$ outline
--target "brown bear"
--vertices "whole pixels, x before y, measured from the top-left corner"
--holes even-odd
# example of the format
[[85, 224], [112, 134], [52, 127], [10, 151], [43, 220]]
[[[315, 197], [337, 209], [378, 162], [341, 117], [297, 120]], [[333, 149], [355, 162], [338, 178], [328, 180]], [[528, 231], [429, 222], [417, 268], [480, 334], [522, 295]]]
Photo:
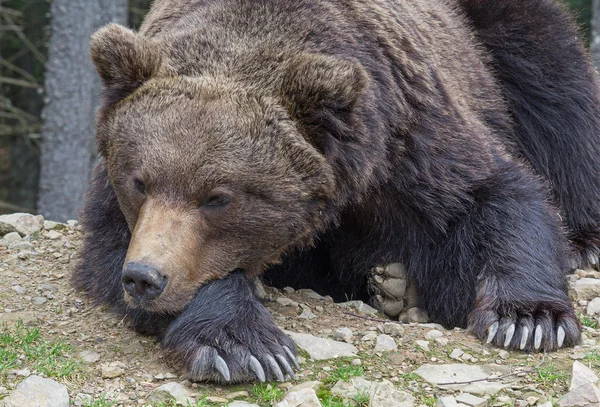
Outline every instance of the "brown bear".
[[292, 378], [296, 361], [294, 343], [280, 330], [254, 294], [251, 279], [264, 273], [273, 283], [318, 286], [322, 292], [368, 298], [367, 281], [374, 266], [396, 262], [405, 263], [431, 318], [445, 325], [468, 327], [477, 337], [510, 350], [549, 351], [580, 342], [580, 327], [566, 292], [565, 274], [573, 263], [597, 262], [600, 222], [600, 175], [591, 158], [600, 156], [599, 85], [570, 20], [555, 2], [542, 0], [292, 0], [218, 0], [203, 2], [156, 0], [138, 33], [112, 23], [92, 37], [91, 54], [105, 87], [103, 106], [98, 114], [97, 139], [102, 159], [95, 171], [81, 221], [87, 232], [73, 284], [127, 316], [137, 331], [156, 336], [171, 359], [180, 365], [190, 379], [232, 382]]

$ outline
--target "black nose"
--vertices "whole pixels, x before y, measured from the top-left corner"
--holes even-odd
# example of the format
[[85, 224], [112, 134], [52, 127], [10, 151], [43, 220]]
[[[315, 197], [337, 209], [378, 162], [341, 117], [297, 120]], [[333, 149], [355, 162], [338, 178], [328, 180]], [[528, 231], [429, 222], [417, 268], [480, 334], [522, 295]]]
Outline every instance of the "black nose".
[[164, 289], [167, 283], [167, 277], [162, 275], [157, 269], [149, 265], [133, 262], [129, 262], [124, 268], [122, 276], [122, 281], [125, 291], [130, 295], [140, 301], [149, 301], [158, 297]]

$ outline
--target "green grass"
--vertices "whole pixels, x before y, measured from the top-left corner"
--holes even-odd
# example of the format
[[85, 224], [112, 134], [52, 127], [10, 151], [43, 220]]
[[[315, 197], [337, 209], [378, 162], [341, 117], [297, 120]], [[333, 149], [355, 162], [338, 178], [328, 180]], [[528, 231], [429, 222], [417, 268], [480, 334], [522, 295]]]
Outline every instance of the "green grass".
[[63, 341], [51, 341], [43, 338], [39, 329], [26, 327], [20, 321], [13, 327], [9, 327], [5, 324], [0, 329], [0, 377], [4, 380], [9, 370], [27, 368], [35, 372], [43, 374], [47, 377], [75, 379], [82, 373], [81, 363], [69, 356], [74, 347]]
[[553, 385], [559, 382], [566, 385], [569, 376], [566, 372], [562, 372], [557, 370], [553, 363], [551, 363], [546, 366], [537, 368], [537, 377], [534, 377], [534, 380], [539, 383], [545, 385]]
[[259, 405], [273, 405], [282, 398], [283, 394], [284, 394], [283, 390], [275, 387], [270, 384], [261, 383], [256, 385], [252, 387], [252, 393], [256, 398]]
[[354, 377], [360, 376], [364, 376], [364, 370], [362, 366], [357, 366], [350, 364], [346, 364], [339, 366], [334, 370], [331, 373], [325, 380], [326, 384], [338, 382], [340, 380], [347, 381]]
[[106, 395], [102, 393], [97, 399], [87, 402], [82, 405], [85, 407], [108, 407], [115, 406], [116, 402], [106, 399]]
[[593, 329], [596, 329], [600, 328], [600, 326], [597, 319], [593, 317], [587, 316], [583, 314], [580, 313], [579, 316], [580, 321], [582, 325]]
[[585, 354], [584, 360], [589, 363], [593, 366], [597, 368], [600, 368], [600, 353], [597, 349], [592, 351]]

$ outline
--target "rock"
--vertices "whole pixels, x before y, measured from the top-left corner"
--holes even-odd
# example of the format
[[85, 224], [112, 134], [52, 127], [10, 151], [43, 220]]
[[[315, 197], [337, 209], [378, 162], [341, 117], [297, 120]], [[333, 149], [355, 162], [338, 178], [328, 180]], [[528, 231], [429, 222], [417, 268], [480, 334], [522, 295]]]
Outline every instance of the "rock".
[[32, 299], [31, 297], [31, 302], [35, 305], [41, 305], [47, 302], [49, 300], [45, 297], [33, 297]]
[[361, 338], [362, 343], [363, 342], [367, 342], [372, 341], [377, 339], [377, 334], [373, 332], [371, 332], [366, 334]]
[[309, 382], [304, 382], [292, 387], [287, 391], [291, 392], [295, 392], [301, 390], [305, 388], [310, 388], [316, 391], [318, 391], [321, 387], [322, 386], [322, 382], [318, 381], [307, 381]]
[[35, 232], [40, 231], [43, 227], [44, 218], [40, 215], [35, 215], [24, 213], [12, 213], [14, 214], [0, 215], [0, 236], [3, 236], [11, 232], [17, 232], [22, 236], [32, 235]]
[[435, 342], [439, 344], [441, 346], [447, 346], [449, 342], [448, 338], [442, 337], [438, 338], [435, 338]]
[[299, 304], [296, 302], [286, 297], [278, 297], [275, 301], [279, 304], [286, 307], [299, 307]]
[[459, 360], [464, 353], [465, 352], [460, 349], [455, 349], [450, 353], [449, 357], [452, 359]]
[[386, 334], [397, 337], [402, 337], [404, 334], [404, 328], [401, 324], [397, 323], [385, 323], [383, 326], [383, 332]]
[[351, 361], [352, 365], [357, 366], [361, 366], [362, 364], [362, 363], [361, 359], [357, 359], [359, 358], [355, 359], [354, 359]]
[[366, 304], [361, 301], [347, 301], [349, 302], [340, 303], [339, 305], [346, 307], [353, 308], [360, 313], [368, 315], [372, 315], [377, 313], [378, 311], [374, 308]]
[[17, 232], [11, 232], [9, 233], [5, 234], [2, 240], [6, 243], [10, 245], [10, 244], [23, 241], [22, 240], [21, 235]]
[[300, 348], [308, 352], [311, 358], [315, 360], [324, 360], [339, 357], [347, 357], [356, 356], [357, 348], [350, 344], [329, 339], [317, 337], [313, 335], [304, 333], [298, 333], [287, 331], [286, 332], [297, 345]]
[[[495, 394], [502, 389], [510, 385], [509, 384], [517, 379], [513, 376], [508, 377], [500, 381], [490, 381], [484, 380], [494, 378], [511, 373], [511, 368], [507, 366], [490, 364], [490, 365], [443, 364], [438, 365], [425, 364], [421, 366], [413, 372], [421, 377], [430, 384], [436, 385], [443, 389], [459, 390], [478, 395]], [[472, 381], [475, 380], [481, 380], [474, 383], [453, 385], [451, 384], [441, 385], [441, 383], [447, 383]]]
[[58, 222], [48, 220], [44, 220], [43, 225], [43, 229], [47, 230], [51, 230], [62, 224]]
[[115, 378], [121, 376], [125, 373], [124, 369], [120, 366], [119, 367], [118, 362], [112, 362], [110, 363], [101, 365], [101, 374], [102, 378], [108, 378], [110, 379]]
[[0, 324], [14, 324], [20, 321], [26, 326], [33, 326], [37, 325], [38, 318], [36, 312], [26, 311], [21, 311], [17, 312], [6, 313], [0, 314]]
[[95, 363], [99, 361], [100, 359], [100, 354], [95, 351], [91, 350], [87, 350], [79, 352], [79, 356], [81, 360], [87, 363]]
[[321, 295], [312, 290], [308, 289], [301, 289], [297, 291], [302, 294], [304, 296], [308, 298], [318, 300], [325, 301], [329, 302], [330, 297]]
[[[195, 405], [195, 401], [191, 397], [191, 391], [190, 391], [182, 385], [176, 382], [170, 382], [162, 385], [152, 391], [146, 400], [152, 403], [165, 403], [165, 404], [174, 402], [183, 406], [190, 405]], [[224, 399], [224, 403], [228, 403], [228, 399]]]
[[64, 236], [63, 235], [63, 234], [55, 230], [51, 230], [47, 232], [46, 236], [48, 239], [55, 240], [59, 239]]
[[564, 396], [557, 402], [560, 407], [596, 407], [600, 406], [600, 390], [592, 384], [589, 383], [572, 390]]
[[570, 284], [569, 291], [570, 297], [576, 300], [590, 300], [594, 298], [600, 297], [600, 279], [586, 278], [581, 278]]
[[29, 377], [21, 382], [16, 388], [6, 399], [2, 400], [6, 407], [69, 407], [69, 395], [66, 386], [60, 384], [53, 380], [34, 375]]
[[473, 395], [468, 393], [462, 393], [455, 397], [457, 398], [456, 399], [457, 403], [461, 403], [471, 407], [482, 407], [486, 405], [487, 404], [487, 400]]
[[587, 306], [587, 311], [586, 311], [588, 315], [600, 314], [600, 297], [597, 297], [590, 301]]
[[283, 400], [275, 405], [277, 407], [321, 407], [320, 401], [317, 397], [315, 390], [311, 388], [305, 388], [298, 391], [290, 392], [285, 396]]
[[429, 340], [433, 340], [444, 336], [443, 332], [434, 329], [426, 333], [425, 338], [425, 339]]
[[418, 346], [424, 351], [429, 351], [429, 342], [427, 341], [422, 340], [418, 340], [415, 342], [417, 346]]
[[297, 317], [300, 318], [309, 320], [317, 318], [317, 314], [316, 316], [307, 306], [303, 306], [302, 309], [303, 309], [302, 313]]
[[404, 323], [425, 323], [429, 321], [429, 319], [427, 311], [416, 307], [414, 307], [402, 312], [399, 316], [399, 320]]
[[457, 407], [458, 405], [457, 401], [456, 400], [453, 396], [444, 396], [446, 397], [442, 397], [436, 402], [436, 407]]
[[573, 390], [582, 386], [586, 384], [596, 384], [599, 379], [595, 373], [582, 363], [575, 361], [573, 365], [571, 383], [568, 391], [573, 391]]
[[237, 392], [233, 392], [226, 395], [225, 398], [230, 399], [228, 400], [244, 397], [249, 397], [249, 393], [246, 391], [235, 391]]
[[13, 291], [14, 291], [19, 295], [23, 295], [25, 293], [25, 289], [22, 287], [18, 285], [15, 285], [11, 287]]
[[227, 403], [228, 401], [228, 399], [222, 397], [214, 396], [207, 396], [205, 400], [210, 403], [220, 404]]
[[386, 380], [385, 380], [380, 383], [375, 384], [371, 390], [370, 397], [369, 407], [411, 407], [415, 405], [415, 399], [413, 396], [406, 392], [395, 389], [392, 383]]
[[332, 395], [338, 396], [346, 400], [350, 400], [354, 399], [358, 395], [362, 393], [366, 393], [370, 394], [373, 386], [372, 382], [368, 381], [361, 377], [355, 377], [347, 381], [339, 380], [331, 389]]
[[78, 226], [79, 224], [80, 223], [76, 220], [67, 220], [67, 224], [70, 228], [74, 228]]
[[283, 288], [283, 291], [288, 294], [290, 294], [295, 292], [295, 289], [291, 287], [287, 286]]
[[351, 342], [353, 334], [352, 330], [348, 328], [344, 327], [345, 328], [337, 328], [332, 337], [336, 340], [340, 341]]
[[374, 350], [377, 351], [392, 351], [397, 349], [397, 345], [394, 339], [390, 336], [385, 334], [380, 334], [382, 335], [378, 335], [375, 346]]
[[499, 357], [502, 359], [509, 359], [507, 358], [511, 355], [510, 354], [508, 351], [504, 350], [500, 350], [498, 353]]
[[228, 407], [259, 407], [258, 405], [249, 403], [245, 401], [241, 401], [237, 400], [233, 402], [228, 404]]

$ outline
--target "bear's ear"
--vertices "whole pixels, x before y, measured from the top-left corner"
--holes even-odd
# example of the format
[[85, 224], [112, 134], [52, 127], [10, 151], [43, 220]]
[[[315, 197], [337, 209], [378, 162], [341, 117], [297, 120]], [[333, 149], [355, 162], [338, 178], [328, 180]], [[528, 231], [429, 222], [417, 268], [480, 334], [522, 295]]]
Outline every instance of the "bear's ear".
[[348, 125], [357, 102], [368, 84], [369, 78], [364, 68], [357, 64], [340, 58], [319, 54], [306, 54], [297, 55], [289, 62], [283, 77], [281, 93], [286, 108], [293, 119], [297, 121], [306, 132], [312, 143], [318, 147], [322, 140], [315, 140], [320, 128], [336, 138], [350, 137], [350, 134], [340, 134], [344, 123]]
[[137, 34], [133, 31], [117, 24], [112, 23], [98, 30], [92, 35], [90, 47], [91, 58], [105, 87], [106, 103], [113, 103], [125, 97], [136, 89], [158, 72], [161, 67], [162, 57], [159, 47], [155, 46], [151, 40]]

